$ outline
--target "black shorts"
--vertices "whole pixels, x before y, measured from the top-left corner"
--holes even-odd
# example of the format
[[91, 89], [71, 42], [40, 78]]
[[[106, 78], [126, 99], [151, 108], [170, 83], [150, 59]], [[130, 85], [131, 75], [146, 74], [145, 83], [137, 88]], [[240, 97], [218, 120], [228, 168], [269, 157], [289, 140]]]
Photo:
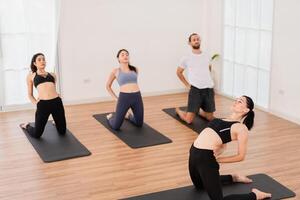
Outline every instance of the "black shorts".
[[210, 113], [214, 112], [215, 110], [214, 90], [213, 88], [209, 88], [199, 89], [193, 86], [191, 86], [191, 88], [189, 92], [188, 101], [187, 112], [198, 113], [200, 109], [200, 108], [204, 111]]

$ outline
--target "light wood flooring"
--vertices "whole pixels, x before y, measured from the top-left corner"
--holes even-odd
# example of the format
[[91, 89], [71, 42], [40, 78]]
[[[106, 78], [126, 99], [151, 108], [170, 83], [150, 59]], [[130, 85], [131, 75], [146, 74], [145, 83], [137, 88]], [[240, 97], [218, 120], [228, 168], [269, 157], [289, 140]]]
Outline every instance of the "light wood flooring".
[[[132, 149], [125, 144], [112, 134], [93, 118], [93, 114], [114, 111], [115, 102], [109, 102], [70, 106], [65, 106], [68, 128], [93, 154], [90, 156], [44, 164], [19, 127], [20, 122], [34, 121], [34, 110], [4, 113], [0, 113], [0, 200], [34, 200], [38, 199], [81, 200], [106, 200], [117, 199], [179, 187], [191, 185], [187, 167], [189, 149], [197, 134], [163, 112], [163, 108], [186, 105], [187, 93], [150, 97], [144, 97], [145, 120], [148, 124], [170, 138], [174, 142], [167, 144], [137, 149]], [[271, 176], [300, 195], [300, 125], [285, 120], [262, 111], [256, 110], [255, 126], [251, 133], [246, 161], [239, 163], [221, 165], [221, 173], [228, 173], [237, 172], [248, 175], [258, 173], [265, 173]], [[216, 95], [217, 117], [226, 117], [229, 113], [232, 100]], [[228, 146], [226, 154], [234, 154], [236, 146], [233, 144]]]

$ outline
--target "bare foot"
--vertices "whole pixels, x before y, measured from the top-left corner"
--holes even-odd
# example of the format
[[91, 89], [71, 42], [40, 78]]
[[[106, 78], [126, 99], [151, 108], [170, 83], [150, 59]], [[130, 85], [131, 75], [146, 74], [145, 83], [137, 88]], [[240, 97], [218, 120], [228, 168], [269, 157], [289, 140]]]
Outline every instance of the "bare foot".
[[24, 129], [26, 129], [26, 128], [29, 123], [23, 123], [19, 125], [21, 126], [20, 127]]
[[205, 116], [203, 112], [204, 111], [202, 111], [199, 109], [198, 115], [204, 118], [205, 118]]
[[232, 174], [233, 182], [246, 183], [251, 183], [252, 181], [252, 180], [245, 176], [237, 174]]
[[179, 116], [182, 111], [181, 111], [179, 107], [175, 108], [175, 111], [178, 116]]
[[132, 117], [133, 114], [131, 110], [130, 110], [126, 113], [125, 118], [125, 119], [129, 119], [131, 115]]
[[111, 113], [107, 115], [106, 117], [108, 120], [114, 115], [112, 113]]
[[257, 189], [252, 189], [252, 192], [255, 193], [256, 197], [257, 200], [263, 200], [261, 199], [271, 198], [271, 193], [266, 193], [261, 191]]

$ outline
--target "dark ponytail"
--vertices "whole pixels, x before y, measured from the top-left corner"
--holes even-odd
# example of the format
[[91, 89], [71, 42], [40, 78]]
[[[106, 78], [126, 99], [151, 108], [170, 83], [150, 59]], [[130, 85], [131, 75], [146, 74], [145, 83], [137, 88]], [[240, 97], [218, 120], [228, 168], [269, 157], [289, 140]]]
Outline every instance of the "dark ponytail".
[[129, 64], [129, 69], [132, 71], [137, 72], [137, 71], [136, 67], [133, 66]]
[[254, 104], [253, 100], [249, 97], [244, 95], [245, 96], [242, 96], [246, 98], [247, 108], [249, 108], [249, 112], [244, 116], [246, 116], [244, 120], [243, 119], [243, 124], [245, 124], [249, 131], [250, 130], [251, 130], [254, 124], [254, 120], [255, 114], [253, 110], [254, 108]]
[[[117, 58], [119, 58], [120, 53], [123, 51], [125, 51], [129, 56], [129, 54], [128, 50], [124, 49], [120, 49], [117, 54]], [[136, 72], [137, 72], [137, 71], [136, 67], [132, 66], [133, 65], [128, 64], [130, 70]]]
[[31, 68], [32, 73], [36, 72], [37, 70], [37, 68], [34, 64], [35, 60], [36, 62], [37, 57], [41, 55], [44, 56], [44, 54], [40, 53], [36, 53], [38, 54], [33, 55], [31, 62], [30, 68]]
[[253, 110], [249, 111], [246, 115], [245, 120], [244, 118], [243, 124], [245, 124], [249, 131], [250, 129], [251, 131], [251, 127], [252, 128], [254, 124], [254, 120], [255, 114]]

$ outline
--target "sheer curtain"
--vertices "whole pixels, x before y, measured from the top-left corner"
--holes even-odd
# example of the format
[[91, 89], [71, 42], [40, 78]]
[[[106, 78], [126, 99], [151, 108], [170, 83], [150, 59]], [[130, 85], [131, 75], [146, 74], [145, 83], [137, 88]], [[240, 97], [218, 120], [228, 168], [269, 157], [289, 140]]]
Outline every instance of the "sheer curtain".
[[273, 0], [224, 0], [224, 42], [223, 49], [224, 57], [223, 62], [222, 85], [222, 92], [227, 95], [235, 97], [245, 94], [253, 98], [256, 104], [264, 108], [268, 108], [269, 96], [269, 84], [271, 64], [272, 27], [273, 17]]
[[29, 103], [27, 96], [27, 92], [26, 77], [30, 70], [30, 63], [32, 55], [38, 52], [41, 52], [45, 54], [47, 63], [46, 70], [52, 72], [54, 71], [57, 66], [57, 44], [58, 30], [59, 8], [59, 0], [0, 0], [0, 75], [1, 79], [0, 83], [1, 99], [2, 108], [10, 106], [23, 105]]

